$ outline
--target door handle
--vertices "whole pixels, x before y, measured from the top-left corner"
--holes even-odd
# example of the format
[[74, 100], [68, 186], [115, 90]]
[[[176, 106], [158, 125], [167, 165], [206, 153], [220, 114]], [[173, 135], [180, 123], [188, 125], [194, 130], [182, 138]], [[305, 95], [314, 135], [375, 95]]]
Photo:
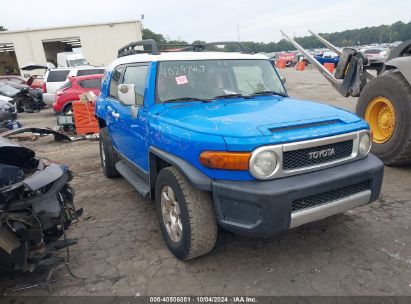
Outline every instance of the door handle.
[[112, 117], [117, 119], [120, 118], [120, 114], [115, 112], [111, 112]]

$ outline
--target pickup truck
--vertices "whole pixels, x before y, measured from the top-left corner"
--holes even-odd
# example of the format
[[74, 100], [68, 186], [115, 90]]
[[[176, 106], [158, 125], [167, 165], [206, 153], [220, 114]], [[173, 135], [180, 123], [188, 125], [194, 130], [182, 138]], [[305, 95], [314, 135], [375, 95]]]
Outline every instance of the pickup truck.
[[[153, 40], [128, 45], [119, 51], [119, 57], [106, 69], [102, 82], [101, 92], [96, 104], [96, 114], [100, 128], [100, 151], [103, 173], [111, 179], [122, 174], [142, 196], [155, 201], [162, 233], [168, 247], [177, 258], [185, 261], [209, 253], [215, 245], [218, 227], [246, 236], [265, 237], [375, 201], [379, 196], [383, 175], [383, 163], [370, 152], [372, 135], [366, 122], [354, 114], [331, 106], [289, 97], [281, 79], [272, 62], [263, 55], [223, 52], [209, 52], [196, 47], [194, 51], [157, 52]], [[131, 46], [152, 43], [154, 51], [131, 50]]]

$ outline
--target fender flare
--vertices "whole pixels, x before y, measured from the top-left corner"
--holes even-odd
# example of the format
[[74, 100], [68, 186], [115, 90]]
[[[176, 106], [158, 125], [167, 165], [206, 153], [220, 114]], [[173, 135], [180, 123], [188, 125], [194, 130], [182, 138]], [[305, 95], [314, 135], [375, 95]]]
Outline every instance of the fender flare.
[[149, 147], [149, 160], [150, 182], [151, 188], [154, 188], [155, 182], [157, 175], [157, 166], [155, 160], [155, 156], [170, 164], [176, 167], [187, 178], [194, 188], [201, 190], [208, 191], [212, 191], [212, 179], [211, 179], [203, 173], [186, 161], [174, 155], [163, 150], [159, 149], [155, 147]]
[[411, 86], [411, 56], [406, 56], [408, 57], [398, 57], [390, 60], [385, 63], [385, 70], [387, 70], [387, 67], [392, 67], [398, 69], [404, 77], [408, 82]]

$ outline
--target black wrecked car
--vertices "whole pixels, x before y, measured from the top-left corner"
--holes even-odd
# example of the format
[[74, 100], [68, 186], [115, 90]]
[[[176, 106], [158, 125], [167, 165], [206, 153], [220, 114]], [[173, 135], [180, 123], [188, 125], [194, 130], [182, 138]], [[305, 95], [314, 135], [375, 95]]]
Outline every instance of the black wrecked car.
[[51, 163], [36, 157], [33, 150], [20, 146], [0, 136], [0, 271], [33, 271], [37, 266], [49, 265], [62, 260], [58, 257], [53, 255], [52, 253], [75, 243], [75, 240], [67, 240], [65, 232], [70, 226], [81, 214], [82, 210], [75, 210], [73, 202], [73, 192], [68, 183], [72, 178], [70, 170], [64, 165]]

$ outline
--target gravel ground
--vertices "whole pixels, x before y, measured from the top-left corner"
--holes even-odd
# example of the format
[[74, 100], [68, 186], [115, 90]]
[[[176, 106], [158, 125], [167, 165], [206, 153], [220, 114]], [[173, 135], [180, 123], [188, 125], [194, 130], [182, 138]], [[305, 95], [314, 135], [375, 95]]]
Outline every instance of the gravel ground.
[[[76, 191], [76, 204], [85, 211], [81, 221], [70, 229], [70, 236], [79, 238], [79, 243], [71, 248], [70, 255], [71, 270], [81, 279], [73, 279], [63, 267], [54, 272], [51, 292], [37, 288], [17, 292], [23, 295], [240, 295], [411, 295], [411, 246], [410, 242], [411, 204], [411, 167], [386, 167], [381, 198], [376, 202], [340, 215], [294, 229], [269, 239], [256, 239], [242, 238], [227, 232], [221, 232], [215, 250], [206, 256], [187, 262], [178, 261], [167, 249], [161, 235], [154, 205], [140, 196], [122, 179], [108, 179], [103, 176], [99, 160], [98, 143], [94, 141], [80, 141], [67, 144], [56, 143], [47, 137], [34, 142], [22, 143], [36, 151], [38, 155], [69, 165], [74, 174], [72, 185]], [[290, 96], [315, 100], [351, 110], [355, 108], [355, 98], [344, 99], [317, 72], [309, 70], [303, 72], [287, 69], [280, 72], [286, 79]], [[1, 274], [0, 279], [0, 292], [17, 285], [35, 283], [46, 274], [42, 270], [31, 274]], [[55, 115], [48, 109], [39, 113], [19, 115], [24, 126], [55, 126]]]

